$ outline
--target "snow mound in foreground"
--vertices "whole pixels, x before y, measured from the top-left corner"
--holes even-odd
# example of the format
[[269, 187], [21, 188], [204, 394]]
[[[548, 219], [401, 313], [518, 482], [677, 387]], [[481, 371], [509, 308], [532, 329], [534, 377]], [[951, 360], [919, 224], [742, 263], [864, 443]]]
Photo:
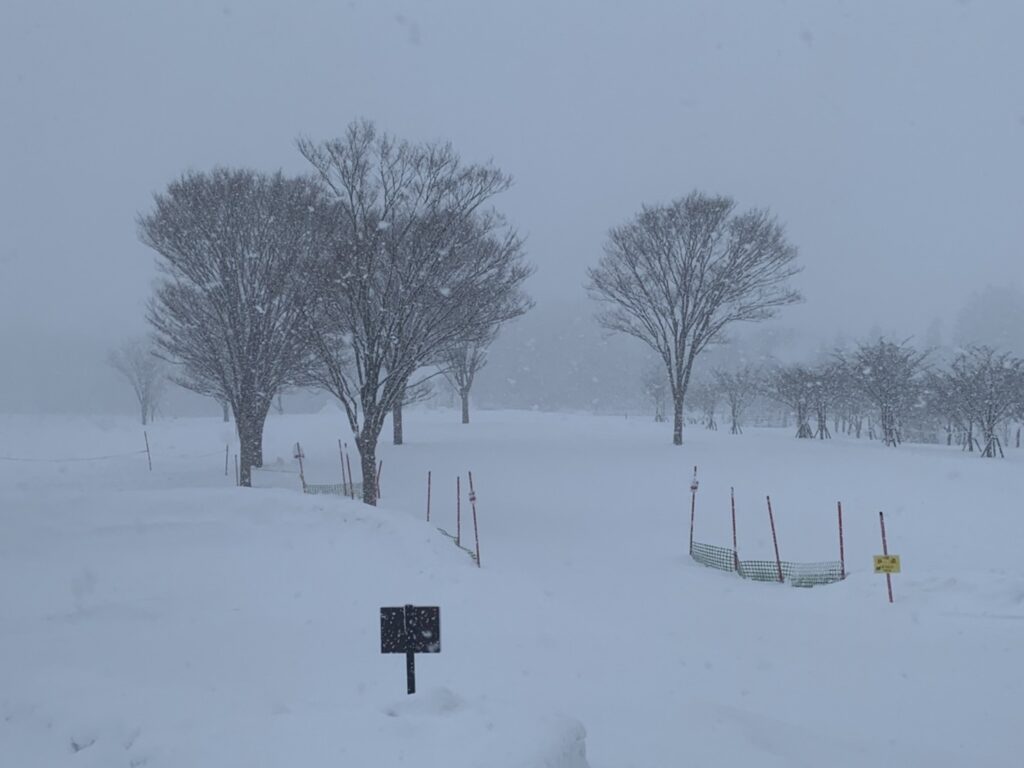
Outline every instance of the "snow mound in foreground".
[[5, 758], [12, 765], [88, 768], [176, 768], [187, 765], [196, 768], [237, 768], [329, 765], [386, 768], [415, 765], [455, 768], [588, 768], [585, 752], [585, 730], [576, 720], [528, 713], [509, 704], [488, 699], [469, 701], [442, 687], [381, 706], [326, 710], [315, 714], [281, 711], [261, 717], [223, 715], [213, 723], [209, 719], [126, 728], [112, 722], [86, 724], [75, 716], [76, 727], [68, 728], [67, 721], [30, 711], [10, 712], [0, 726], [0, 738], [5, 744]]

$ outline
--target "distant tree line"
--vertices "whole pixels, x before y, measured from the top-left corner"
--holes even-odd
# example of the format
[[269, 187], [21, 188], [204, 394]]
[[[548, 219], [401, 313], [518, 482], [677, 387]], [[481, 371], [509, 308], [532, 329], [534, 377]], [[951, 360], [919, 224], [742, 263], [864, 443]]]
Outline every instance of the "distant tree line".
[[[882, 339], [835, 351], [817, 364], [766, 364], [759, 367], [746, 366], [733, 370], [718, 370], [696, 379], [692, 409], [695, 421], [716, 430], [715, 412], [723, 401], [728, 407], [731, 431], [739, 435], [752, 405], [763, 415], [772, 413], [773, 404], [784, 407], [783, 424], [792, 418], [796, 438], [829, 440], [835, 432], [858, 438], [876, 439], [893, 448], [905, 442], [943, 442], [990, 459], [1003, 456], [1008, 443], [1020, 448], [1020, 426], [1024, 421], [1024, 358], [984, 345], [966, 345], [944, 355], [941, 350], [918, 350], [910, 342]], [[642, 387], [649, 392], [652, 384], [645, 377]], [[777, 426], [779, 420], [766, 419]]]

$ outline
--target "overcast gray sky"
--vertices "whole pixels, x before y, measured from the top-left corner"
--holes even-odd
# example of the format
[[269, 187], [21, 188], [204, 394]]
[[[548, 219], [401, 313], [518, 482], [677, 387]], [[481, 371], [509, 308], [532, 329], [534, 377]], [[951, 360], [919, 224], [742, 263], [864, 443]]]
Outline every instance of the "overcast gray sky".
[[152, 255], [136, 241], [135, 215], [148, 207], [151, 195], [183, 170], [223, 164], [305, 171], [293, 139], [332, 137], [355, 117], [369, 117], [390, 132], [412, 139], [449, 138], [468, 160], [492, 160], [517, 179], [499, 204], [527, 236], [531, 259], [539, 268], [530, 290], [542, 300], [580, 297], [585, 268], [599, 257], [605, 232], [648, 202], [666, 201], [696, 188], [731, 194], [743, 205], [767, 206], [779, 215], [802, 254], [805, 305], [787, 310], [787, 321], [825, 333], [862, 334], [874, 325], [918, 334], [934, 316], [951, 316], [966, 296], [990, 283], [1024, 282], [1024, 3], [1017, 0], [664, 2], [193, 2], [4, 0], [0, 10], [0, 339], [1, 391], [27, 387], [43, 369], [71, 365], [73, 354], [45, 355], [71, 339], [100, 348], [143, 328], [142, 310], [154, 272]]

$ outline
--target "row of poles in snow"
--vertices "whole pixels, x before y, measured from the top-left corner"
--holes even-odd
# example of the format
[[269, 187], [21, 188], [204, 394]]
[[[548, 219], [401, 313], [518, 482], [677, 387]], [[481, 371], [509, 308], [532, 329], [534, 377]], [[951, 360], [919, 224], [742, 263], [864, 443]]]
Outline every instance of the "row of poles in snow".
[[[468, 498], [471, 508], [475, 547], [475, 552], [462, 546], [461, 538], [462, 506], [462, 489], [461, 476], [456, 476], [456, 532], [453, 536], [445, 530], [440, 528], [438, 530], [453, 539], [457, 546], [467, 551], [475, 561], [479, 568], [481, 564], [480, 557], [480, 545], [475, 490], [472, 472], [467, 472], [469, 489]], [[432, 472], [428, 470], [427, 481], [426, 514], [427, 523], [431, 521], [432, 485]]]
[[[770, 495], [766, 497], [767, 506], [779, 583], [784, 582], [784, 577]], [[837, 511], [839, 542], [839, 558], [841, 579], [846, 580], [845, 560], [845, 551], [842, 502], [837, 500]], [[730, 499], [734, 569], [739, 571], [738, 544], [736, 518], [736, 509], [734, 488], [730, 487]], [[699, 485], [697, 477], [697, 467], [694, 466], [693, 478], [690, 486], [691, 496], [691, 510], [689, 544], [689, 550], [692, 557], [694, 541], [695, 511], [696, 496]], [[883, 555], [889, 555], [883, 511], [879, 511], [879, 517]], [[886, 572], [888, 597], [890, 603], [894, 602], [891, 575]]]
[[[784, 578], [772, 505], [770, 496], [766, 496], [767, 507], [779, 582], [783, 582]], [[735, 497], [734, 488], [730, 486], [730, 497], [734, 568], [739, 571], [738, 546]], [[689, 544], [689, 549], [691, 556], [693, 552], [695, 519], [695, 507], [696, 495], [699, 485], [697, 478], [697, 468], [695, 465], [693, 477], [690, 487], [691, 495], [691, 510]], [[842, 502], [837, 502], [841, 578], [846, 579], [842, 510]]]
[[[355, 485], [353, 477], [347, 443], [343, 443], [339, 437], [338, 442], [339, 458], [341, 467], [343, 495], [355, 500]], [[307, 487], [304, 472], [304, 462], [305, 455], [300, 443], [296, 441], [293, 457], [298, 460], [300, 481], [304, 493]], [[379, 461], [374, 480], [376, 488], [376, 498], [381, 499], [381, 485], [380, 481], [382, 472], [383, 460]]]

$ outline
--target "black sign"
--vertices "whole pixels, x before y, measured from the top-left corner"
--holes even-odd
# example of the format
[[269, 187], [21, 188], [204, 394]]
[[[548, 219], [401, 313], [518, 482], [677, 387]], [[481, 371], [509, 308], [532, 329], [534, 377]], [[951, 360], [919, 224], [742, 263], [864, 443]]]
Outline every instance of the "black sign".
[[440, 653], [440, 621], [439, 606], [409, 606], [402, 607], [384, 607], [380, 608], [381, 630], [381, 653]]
[[441, 649], [440, 622], [440, 607], [407, 605], [403, 607], [382, 607], [380, 611], [381, 633], [381, 653], [406, 653], [408, 693], [415, 693], [415, 680], [414, 657], [415, 653], [439, 653]]

